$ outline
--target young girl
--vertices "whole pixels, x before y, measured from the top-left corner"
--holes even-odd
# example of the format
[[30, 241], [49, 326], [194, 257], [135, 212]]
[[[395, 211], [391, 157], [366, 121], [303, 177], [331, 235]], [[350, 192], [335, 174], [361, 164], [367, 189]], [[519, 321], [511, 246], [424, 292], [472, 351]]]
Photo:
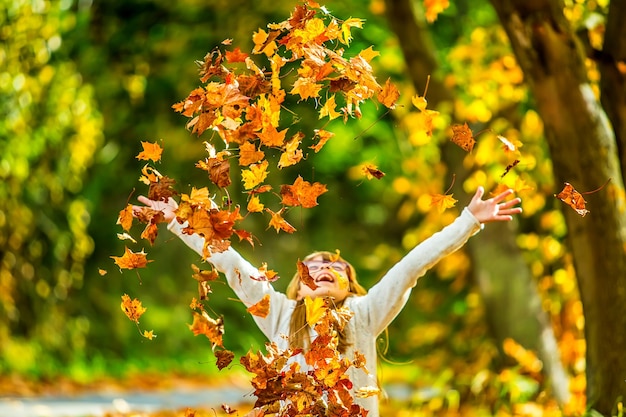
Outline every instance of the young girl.
[[[281, 349], [293, 347], [306, 347], [311, 338], [312, 329], [308, 328], [302, 304], [305, 297], [331, 297], [334, 305], [347, 307], [353, 314], [339, 338], [339, 351], [352, 361], [356, 350], [365, 356], [367, 370], [377, 370], [376, 339], [399, 313], [406, 303], [412, 289], [422, 275], [442, 258], [462, 247], [467, 240], [481, 229], [484, 223], [512, 220], [512, 215], [521, 213], [521, 208], [515, 206], [522, 201], [518, 198], [506, 200], [514, 191], [508, 190], [492, 198], [483, 200], [484, 189], [480, 186], [469, 204], [455, 221], [414, 248], [385, 274], [367, 293], [357, 282], [354, 268], [345, 260], [327, 252], [315, 252], [303, 260], [316, 287], [305, 285], [296, 273], [285, 294], [275, 291], [269, 281], [258, 280], [260, 272], [231, 247], [225, 251], [213, 253], [207, 260], [226, 276], [228, 283], [242, 301], [248, 306], [254, 305], [266, 296], [270, 296], [270, 310], [266, 317], [253, 316], [255, 321], [266, 337]], [[142, 196], [138, 200], [153, 209], [162, 211], [169, 222], [168, 228], [199, 254], [203, 254], [204, 242], [202, 236], [183, 234], [183, 226], [175, 220], [176, 201], [170, 199], [168, 203], [154, 201]], [[376, 377], [350, 366], [348, 373], [355, 392], [362, 388], [377, 386]], [[378, 397], [355, 398], [355, 402], [368, 411], [370, 417], [378, 417]]]

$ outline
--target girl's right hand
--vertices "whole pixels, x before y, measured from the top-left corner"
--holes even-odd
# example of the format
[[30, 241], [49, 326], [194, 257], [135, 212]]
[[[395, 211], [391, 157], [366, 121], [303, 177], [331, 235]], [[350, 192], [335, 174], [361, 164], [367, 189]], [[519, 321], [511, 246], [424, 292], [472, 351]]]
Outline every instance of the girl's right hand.
[[177, 203], [171, 196], [167, 202], [162, 201], [158, 201], [152, 200], [144, 196], [139, 196], [137, 200], [145, 205], [143, 206], [133, 205], [133, 215], [140, 211], [144, 206], [146, 206], [154, 210], [160, 211], [164, 214], [164, 218], [168, 223], [175, 218], [175, 211], [178, 207]]

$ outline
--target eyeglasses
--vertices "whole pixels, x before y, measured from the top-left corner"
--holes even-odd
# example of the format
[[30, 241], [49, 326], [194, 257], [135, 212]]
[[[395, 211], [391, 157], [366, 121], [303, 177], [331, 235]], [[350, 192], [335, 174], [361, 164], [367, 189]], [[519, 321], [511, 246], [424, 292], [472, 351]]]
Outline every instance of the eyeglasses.
[[348, 268], [348, 263], [341, 261], [337, 261], [331, 262], [333, 261], [319, 260], [314, 260], [312, 261], [307, 261], [303, 262], [307, 267], [310, 273], [316, 272], [324, 268], [331, 268], [338, 272], [345, 272]]

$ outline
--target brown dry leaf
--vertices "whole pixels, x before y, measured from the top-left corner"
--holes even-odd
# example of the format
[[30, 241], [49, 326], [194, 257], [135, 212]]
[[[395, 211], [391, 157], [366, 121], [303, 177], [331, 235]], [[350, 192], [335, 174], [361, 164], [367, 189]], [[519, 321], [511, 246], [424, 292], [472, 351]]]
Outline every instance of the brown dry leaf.
[[574, 189], [574, 187], [569, 183], [565, 182], [563, 190], [557, 194], [555, 196], [575, 210], [577, 213], [583, 217], [590, 211], [586, 209], [586, 202], [580, 193]]
[[471, 152], [476, 142], [474, 138], [473, 134], [467, 123], [464, 123], [464, 125], [457, 124], [452, 126], [453, 135], [451, 139], [453, 143], [457, 144], [459, 146], [467, 152]]
[[232, 351], [226, 350], [216, 350], [215, 354], [217, 361], [216, 363], [219, 370], [220, 370], [226, 367], [231, 363], [234, 358], [234, 354]]

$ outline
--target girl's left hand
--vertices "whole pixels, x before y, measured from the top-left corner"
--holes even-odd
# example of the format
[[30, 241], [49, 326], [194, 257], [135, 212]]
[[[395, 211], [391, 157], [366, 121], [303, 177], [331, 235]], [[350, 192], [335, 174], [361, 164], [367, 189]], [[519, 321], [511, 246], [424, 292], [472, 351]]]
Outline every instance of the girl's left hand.
[[468, 208], [480, 223], [485, 223], [501, 221], [511, 221], [514, 215], [522, 212], [521, 207], [513, 207], [522, 202], [520, 198], [516, 198], [506, 201], [504, 200], [515, 192], [510, 188], [494, 197], [486, 200], [482, 199], [484, 192], [484, 188], [480, 185], [468, 206]]

